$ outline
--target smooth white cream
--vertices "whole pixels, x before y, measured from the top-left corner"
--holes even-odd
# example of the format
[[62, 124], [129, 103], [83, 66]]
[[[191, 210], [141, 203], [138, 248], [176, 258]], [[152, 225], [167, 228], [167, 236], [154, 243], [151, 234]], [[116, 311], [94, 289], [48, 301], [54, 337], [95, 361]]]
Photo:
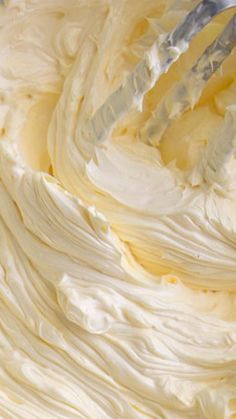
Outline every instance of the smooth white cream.
[[[0, 14], [0, 320], [0, 418], [76, 418], [103, 419], [107, 418], [228, 419], [236, 413], [236, 280], [235, 109], [235, 51], [225, 62], [222, 69], [209, 82], [194, 110], [186, 112], [167, 129], [158, 148], [144, 144], [141, 133], [164, 94], [183, 74], [221, 30], [227, 19], [221, 16], [208, 26], [193, 42], [189, 51], [155, 84], [159, 74], [158, 47], [153, 45], [178, 23], [195, 3], [190, 1], [118, 0], [17, 0], [5, 2]], [[143, 78], [133, 77], [141, 61]], [[114, 95], [121, 85], [121, 95]]]

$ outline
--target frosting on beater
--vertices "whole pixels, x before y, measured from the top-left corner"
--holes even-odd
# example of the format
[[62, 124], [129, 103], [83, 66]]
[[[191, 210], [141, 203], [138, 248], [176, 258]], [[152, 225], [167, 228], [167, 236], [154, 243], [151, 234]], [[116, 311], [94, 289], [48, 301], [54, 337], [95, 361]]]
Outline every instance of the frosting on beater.
[[[233, 418], [236, 411], [236, 255], [235, 134], [236, 130], [235, 85], [235, 51], [227, 59], [220, 70], [208, 83], [195, 108], [171, 123], [156, 148], [146, 142], [141, 133], [164, 94], [193, 65], [197, 58], [222, 29], [227, 17], [217, 17], [191, 44], [191, 48], [160, 78], [160, 61], [158, 45], [192, 7], [194, 2], [155, 0], [8, 0], [0, 11], [0, 318], [0, 416], [4, 418], [138, 418]], [[180, 50], [173, 52], [178, 58]]]

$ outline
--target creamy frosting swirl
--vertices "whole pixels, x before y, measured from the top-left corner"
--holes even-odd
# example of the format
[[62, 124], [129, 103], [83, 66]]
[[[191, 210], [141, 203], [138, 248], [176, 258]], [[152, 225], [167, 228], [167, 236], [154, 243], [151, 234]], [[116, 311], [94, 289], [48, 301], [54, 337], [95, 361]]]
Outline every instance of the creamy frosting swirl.
[[190, 48], [159, 81], [160, 61], [157, 45], [195, 3], [190, 1], [115, 0], [8, 0], [0, 13], [0, 305], [1, 310], [0, 353], [0, 416], [4, 418], [172, 418], [232, 418], [236, 411], [236, 250], [235, 141], [236, 137], [235, 72], [235, 51], [208, 84], [195, 108], [185, 113], [167, 129], [158, 148], [147, 144], [141, 133], [164, 94], [191, 66], [207, 45], [221, 30], [228, 17], [219, 16], [193, 41]]

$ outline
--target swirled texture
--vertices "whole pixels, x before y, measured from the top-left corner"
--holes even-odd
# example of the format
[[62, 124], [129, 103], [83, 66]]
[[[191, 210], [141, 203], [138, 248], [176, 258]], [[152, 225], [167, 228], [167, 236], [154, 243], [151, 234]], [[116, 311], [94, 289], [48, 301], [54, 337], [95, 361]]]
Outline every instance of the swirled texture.
[[[4, 418], [41, 419], [64, 418], [115, 419], [120, 418], [215, 419], [232, 418], [236, 410], [236, 292], [235, 97], [235, 51], [225, 62], [221, 70], [208, 83], [196, 107], [183, 115], [167, 129], [158, 148], [146, 144], [140, 133], [165, 93], [182, 75], [223, 28], [228, 16], [216, 18], [193, 42], [189, 51], [155, 84], [160, 70], [157, 42], [178, 23], [193, 5], [195, 1], [134, 0], [8, 0], [0, 14], [0, 309], [0, 416]], [[132, 77], [140, 61], [140, 79]], [[149, 92], [143, 96], [136, 93], [141, 88]], [[119, 99], [113, 94], [121, 86]], [[109, 112], [104, 113], [104, 103]]]

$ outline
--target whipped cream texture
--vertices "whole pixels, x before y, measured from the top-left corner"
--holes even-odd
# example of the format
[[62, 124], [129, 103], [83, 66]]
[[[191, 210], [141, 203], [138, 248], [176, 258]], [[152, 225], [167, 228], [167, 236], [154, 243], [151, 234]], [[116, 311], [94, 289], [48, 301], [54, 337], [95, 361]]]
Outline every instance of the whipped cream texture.
[[[208, 83], [195, 107], [172, 122], [156, 146], [145, 141], [143, 128], [147, 126], [165, 93], [189, 70], [207, 46], [222, 30], [233, 11], [214, 19], [192, 42], [191, 46], [164, 75], [160, 77], [161, 59], [158, 47], [168, 32], [176, 26], [196, 2], [183, 0], [7, 0], [0, 10], [0, 343], [0, 418], [25, 419], [85, 418], [92, 419], [160, 419], [230, 419], [236, 416], [236, 68], [236, 51], [232, 53]], [[173, 52], [178, 58], [180, 50]]]

